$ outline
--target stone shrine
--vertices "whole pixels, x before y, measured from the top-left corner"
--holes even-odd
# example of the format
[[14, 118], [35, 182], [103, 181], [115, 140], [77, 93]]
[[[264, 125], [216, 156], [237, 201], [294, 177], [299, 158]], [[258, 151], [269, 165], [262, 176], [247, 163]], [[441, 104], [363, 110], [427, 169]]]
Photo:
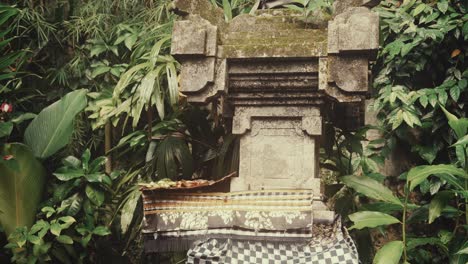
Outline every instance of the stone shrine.
[[306, 17], [300, 12], [284, 8], [257, 10], [254, 15], [246, 14], [237, 16], [231, 22], [225, 22], [223, 11], [206, 0], [175, 0], [173, 9], [183, 18], [174, 24], [171, 53], [181, 64], [180, 91], [186, 95], [189, 102], [196, 104], [207, 104], [219, 99], [223, 104], [223, 114], [228, 118], [232, 118], [232, 133], [240, 136], [240, 160], [238, 177], [231, 179], [230, 192], [311, 189], [312, 197], [311, 223], [332, 224], [335, 218], [333, 211], [328, 210], [322, 201], [318, 159], [323, 117], [354, 128], [362, 123], [363, 107], [369, 85], [369, 63], [375, 59], [379, 45], [379, 16], [369, 9], [380, 2], [373, 0], [335, 0], [333, 16], [329, 17], [318, 11]]
[[[317, 201], [321, 201], [320, 181], [318, 163], [319, 144], [322, 133], [322, 117], [325, 112], [343, 105], [349, 111], [358, 111], [364, 101], [369, 85], [369, 62], [374, 60], [379, 46], [379, 16], [368, 9], [380, 1], [335, 1], [335, 13], [328, 21], [318, 12], [307, 18], [302, 13], [286, 9], [257, 10], [255, 16], [247, 14], [241, 15], [226, 23], [221, 9], [215, 7], [205, 0], [178, 0], [174, 2], [176, 12], [184, 17], [174, 25], [171, 53], [181, 62], [180, 88], [191, 103], [206, 104], [217, 97], [224, 96], [225, 115], [232, 115], [232, 133], [240, 136], [240, 161], [239, 176], [231, 181], [231, 191], [308, 188], [313, 190]], [[315, 219], [333, 220], [333, 212], [327, 212], [323, 204], [318, 203], [323, 210], [317, 210]], [[359, 116], [354, 115], [355, 123], [359, 124]]]

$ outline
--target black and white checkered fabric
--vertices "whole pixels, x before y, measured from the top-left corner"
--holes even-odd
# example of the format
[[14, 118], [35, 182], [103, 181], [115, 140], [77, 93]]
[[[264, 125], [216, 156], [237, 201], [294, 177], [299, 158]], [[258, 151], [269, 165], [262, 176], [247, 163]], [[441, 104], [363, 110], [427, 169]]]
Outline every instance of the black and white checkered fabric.
[[196, 242], [192, 248], [187, 253], [188, 258], [186, 263], [193, 264], [276, 264], [333, 264], [337, 263], [350, 264], [359, 264], [358, 254], [354, 243], [345, 230], [340, 229], [335, 232], [334, 238], [326, 242], [317, 240], [313, 240], [309, 243], [289, 243], [279, 242], [253, 241], [226, 239], [227, 240], [211, 239]]

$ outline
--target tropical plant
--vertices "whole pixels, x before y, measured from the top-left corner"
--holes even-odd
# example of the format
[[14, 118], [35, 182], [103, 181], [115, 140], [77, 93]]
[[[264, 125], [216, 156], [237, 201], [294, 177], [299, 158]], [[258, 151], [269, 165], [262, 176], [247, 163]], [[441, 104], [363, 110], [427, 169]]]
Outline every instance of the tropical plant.
[[402, 2], [384, 1], [377, 9], [382, 19], [382, 39], [384, 47], [380, 54], [375, 70], [376, 74], [374, 85], [378, 93], [374, 103], [374, 109], [379, 111], [379, 116], [390, 132], [388, 136], [405, 142], [412, 147], [410, 151], [414, 153], [429, 164], [436, 162], [449, 160], [453, 149], [449, 148], [453, 141], [454, 137], [444, 119], [444, 113], [437, 107], [439, 103], [453, 113], [464, 116], [467, 111], [464, 103], [468, 84], [468, 75], [465, 58], [467, 51], [463, 47], [468, 35], [467, 3], [463, 1], [417, 1], [413, 0]]
[[[463, 228], [465, 211], [463, 181], [463, 168], [466, 174], [466, 151], [461, 144], [454, 145], [460, 138], [460, 132], [453, 125], [454, 121], [447, 122], [447, 113], [454, 113], [463, 119], [467, 111], [465, 102], [467, 84], [466, 67], [466, 42], [468, 31], [466, 11], [468, 7], [464, 1], [411, 1], [383, 1], [376, 9], [381, 17], [381, 37], [383, 49], [379, 53], [378, 60], [373, 69], [375, 76], [374, 88], [376, 89], [374, 107], [382, 123], [381, 134], [383, 138], [376, 141], [377, 160], [384, 161], [397, 145], [399, 153], [405, 154], [407, 164], [414, 168], [407, 173], [402, 174], [399, 179], [406, 180], [406, 185], [391, 175], [387, 177], [363, 170], [363, 176], [344, 177], [343, 182], [372, 199], [379, 201], [368, 204], [363, 196], [356, 197], [358, 211], [377, 211], [393, 216], [374, 218], [389, 222], [399, 223], [402, 228], [386, 227], [387, 235], [403, 238], [398, 242], [392, 242], [378, 252], [374, 261], [383, 263], [398, 262], [403, 254], [403, 260], [411, 262], [417, 259], [418, 263], [431, 263], [450, 259], [454, 263], [464, 263], [466, 255], [454, 253], [463, 246], [465, 234]], [[361, 223], [367, 225], [362, 212], [350, 216], [356, 227], [362, 227]], [[389, 198], [392, 192], [385, 187], [383, 183], [390, 186], [397, 197]], [[424, 232], [425, 227], [437, 232]], [[376, 228], [382, 233], [384, 227], [380, 226]], [[372, 236], [376, 239], [378, 231], [374, 231]]]
[[[221, 176], [232, 169], [228, 156], [233, 152], [234, 138], [226, 134], [222, 121], [213, 126], [206, 112], [199, 116], [191, 115], [197, 111], [180, 101], [177, 83], [177, 63], [169, 54], [172, 25], [175, 16], [170, 10], [171, 0], [155, 1], [131, 0], [117, 1], [106, 0], [95, 2], [73, 1], [8, 1], [16, 5], [16, 16], [7, 24], [11, 30], [5, 33], [9, 40], [7, 53], [27, 50], [27, 60], [16, 60], [13, 66], [21, 78], [0, 80], [2, 99], [14, 109], [0, 112], [1, 136], [4, 142], [26, 142], [32, 150], [31, 157], [41, 158], [49, 171], [55, 171], [55, 176], [48, 179], [46, 186], [55, 186], [56, 192], [49, 191], [37, 219], [44, 220], [31, 228], [32, 219], [37, 210], [30, 209], [31, 220], [11, 237], [15, 260], [62, 261], [66, 259], [96, 259], [93, 251], [98, 245], [87, 247], [76, 244], [94, 231], [91, 226], [86, 234], [77, 233], [78, 222], [93, 222], [85, 213], [88, 203], [97, 208], [95, 214], [99, 215], [100, 225], [104, 224], [126, 245], [112, 249], [131, 254], [128, 250], [142, 245], [128, 246], [137, 238], [142, 217], [137, 205], [141, 197], [136, 183], [166, 176], [177, 178]], [[57, 169], [57, 160], [80, 152], [89, 147], [91, 153], [103, 153], [114, 160], [113, 164], [126, 169], [126, 173], [112, 181], [113, 187], [91, 181], [95, 177], [108, 181], [104, 176], [69, 165]], [[1, 161], [0, 170], [13, 169], [22, 160], [5, 152], [7, 159]], [[49, 226], [62, 225], [61, 235], [72, 237], [73, 245], [62, 244]], [[75, 216], [61, 205], [66, 200], [76, 205], [81, 199], [84, 204]], [[246, 1], [231, 1], [232, 13], [248, 9]], [[86, 202], [95, 189], [94, 202]], [[105, 202], [99, 206], [102, 196], [102, 190], [105, 194]], [[88, 117], [80, 113], [85, 106]], [[2, 68], [0, 74], [13, 72]], [[35, 119], [28, 125], [20, 122]], [[141, 158], [146, 152], [148, 162]], [[62, 177], [73, 177], [68, 182]], [[37, 198], [28, 200], [37, 204]], [[44, 184], [35, 187], [43, 188]]]
[[[468, 168], [466, 161], [468, 146], [466, 139], [468, 132], [468, 118], [458, 118], [441, 107], [448, 119], [448, 123], [458, 140], [453, 146], [461, 148], [462, 152], [458, 157], [458, 161], [453, 164], [425, 165], [415, 167], [400, 177], [407, 180], [404, 186], [404, 196], [401, 200], [394, 195], [391, 190], [372, 178], [365, 176], [348, 176], [341, 178], [344, 183], [358, 192], [378, 202], [369, 205], [363, 206], [364, 210], [349, 215], [350, 220], [355, 224], [350, 229], [372, 228], [394, 224], [401, 224], [401, 240], [392, 241], [383, 246], [377, 253], [374, 259], [374, 263], [399, 263], [401, 257], [405, 263], [418, 260], [421, 264], [421, 252], [429, 253], [426, 249], [428, 245], [436, 247], [440, 255], [425, 258], [424, 263], [449, 259], [451, 263], [465, 263], [468, 259], [467, 249], [468, 241], [465, 236], [468, 219]], [[442, 182], [439, 190], [434, 191], [430, 202], [418, 205], [410, 203], [410, 194], [418, 187], [431, 176]], [[455, 225], [451, 225], [453, 230], [448, 229], [446, 225], [438, 228], [437, 236], [418, 236], [408, 233], [410, 226], [415, 224], [422, 225], [426, 224], [434, 226], [434, 222], [441, 216], [455, 220]], [[396, 211], [402, 215], [400, 219], [392, 216]]]
[[26, 129], [24, 137], [25, 143], [31, 147], [35, 156], [41, 159], [44, 159], [49, 157], [68, 144], [73, 131], [73, 122], [78, 113], [80, 113], [86, 106], [86, 96], [87, 90], [83, 89], [71, 92], [66, 95], [60, 100], [45, 108], [31, 122]]
[[[13, 30], [13, 26], [8, 22], [13, 18], [18, 15], [18, 9], [4, 4], [0, 4], [0, 38], [3, 41], [0, 41], [0, 50], [2, 51], [0, 54], [0, 81], [4, 82], [10, 80], [16, 76], [17, 72], [17, 64], [21, 63], [20, 58], [25, 55], [25, 51], [13, 50], [9, 46], [14, 37], [6, 38], [7, 34], [8, 34]], [[10, 88], [6, 85], [0, 85], [0, 94], [7, 92]]]
[[90, 161], [90, 151], [86, 150], [80, 159], [70, 156], [63, 159], [63, 166], [54, 173], [56, 183], [51, 198], [41, 210], [40, 218], [31, 228], [19, 227], [9, 237], [10, 242], [6, 247], [12, 249], [14, 254], [12, 261], [20, 263], [32, 263], [50, 261], [64, 263], [83, 263], [96, 259], [92, 252], [92, 248], [96, 248], [97, 237], [110, 235], [108, 224], [109, 218], [105, 219], [105, 201], [109, 202], [112, 194], [112, 182], [120, 174], [114, 173], [107, 175], [103, 172], [106, 157], [99, 157]]
[[8, 102], [8, 97], [4, 96], [12, 90], [11, 83], [10, 83], [18, 73], [17, 69], [24, 59], [25, 53], [24, 51], [16, 50], [12, 50], [10, 46], [14, 37], [6, 37], [14, 28], [10, 22], [12, 19], [18, 15], [18, 9], [0, 3], [0, 39], [4, 39], [0, 43], [0, 94], [3, 98], [0, 102], [2, 106], [0, 110], [0, 139], [9, 137], [13, 130], [14, 126], [19, 124], [23, 121], [31, 118], [31, 116], [18, 113], [17, 111], [13, 112], [13, 108], [12, 101]]
[[37, 160], [28, 146], [18, 143], [13, 143], [0, 146], [0, 173], [3, 177], [0, 177], [0, 224], [7, 235], [11, 234], [17, 226], [31, 226], [34, 221], [35, 215], [39, 204], [42, 199], [42, 195], [46, 181], [46, 172], [40, 161]]
[[3, 159], [0, 163], [0, 173], [4, 175], [1, 194], [0, 213], [0, 223], [9, 235], [16, 227], [31, 226], [35, 216], [36, 211], [41, 200], [46, 181], [46, 172], [44, 168], [36, 158], [44, 159], [52, 155], [67, 144], [72, 133], [73, 121], [77, 113], [84, 109], [86, 103], [85, 90], [80, 90], [69, 94], [60, 100], [43, 110], [30, 124], [26, 130], [25, 136], [25, 140], [29, 147], [19, 143], [2, 145], [2, 155]]
[[296, 0], [289, 4], [284, 6], [292, 10], [296, 10], [302, 12], [306, 21], [310, 21], [316, 19], [314, 16], [318, 16], [320, 20], [324, 18], [326, 19], [330, 19], [333, 13], [332, 5], [334, 1], [332, 0]]

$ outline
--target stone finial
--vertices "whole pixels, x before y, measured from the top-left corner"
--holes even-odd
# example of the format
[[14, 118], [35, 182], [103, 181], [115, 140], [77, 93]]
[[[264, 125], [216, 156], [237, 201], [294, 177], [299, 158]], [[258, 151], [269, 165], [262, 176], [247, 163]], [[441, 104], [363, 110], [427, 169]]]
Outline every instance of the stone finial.
[[[223, 82], [223, 70], [226, 64], [216, 59], [217, 51], [218, 27], [224, 25], [224, 23], [221, 10], [221, 17], [218, 9], [205, 0], [177, 0], [172, 3], [176, 11], [183, 16], [184, 20], [179, 20], [174, 23], [171, 49], [171, 54], [177, 58], [181, 63], [180, 82], [180, 91], [189, 95], [190, 101], [196, 103], [204, 103], [211, 97], [217, 93], [217, 90], [213, 88], [216, 82]], [[225, 85], [220, 85], [223, 89]]]
[[369, 60], [375, 60], [379, 46], [379, 18], [378, 14], [372, 12], [366, 7], [361, 6], [366, 4], [370, 5], [372, 1], [354, 0], [348, 0], [346, 1], [336, 1], [337, 13], [333, 20], [329, 21], [328, 26], [328, 82], [333, 83], [340, 89], [346, 92], [367, 92], [369, 84], [368, 69]]
[[192, 55], [209, 56], [216, 56], [217, 40], [217, 27], [212, 25], [212, 24], [198, 15], [193, 15], [187, 20], [176, 21], [174, 24], [173, 30], [171, 50], [171, 54], [175, 56], [183, 57], [187, 55], [194, 56]]
[[346, 11], [336, 16], [333, 20], [329, 21], [328, 28], [328, 54], [349, 53], [357, 53], [375, 55], [379, 46], [379, 18], [378, 14], [372, 12], [368, 9], [364, 7], [354, 7], [346, 9]]

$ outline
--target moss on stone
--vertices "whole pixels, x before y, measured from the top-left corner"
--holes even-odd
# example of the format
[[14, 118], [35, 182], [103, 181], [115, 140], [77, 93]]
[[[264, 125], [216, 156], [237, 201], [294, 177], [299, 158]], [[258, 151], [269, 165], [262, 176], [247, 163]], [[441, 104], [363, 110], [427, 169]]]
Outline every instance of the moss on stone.
[[224, 58], [245, 58], [268, 57], [316, 57], [325, 56], [327, 51], [326, 46], [327, 46], [326, 42], [305, 43], [289, 43], [285, 42], [283, 43], [255, 44], [237, 45], [223, 45], [220, 49], [220, 56]]

